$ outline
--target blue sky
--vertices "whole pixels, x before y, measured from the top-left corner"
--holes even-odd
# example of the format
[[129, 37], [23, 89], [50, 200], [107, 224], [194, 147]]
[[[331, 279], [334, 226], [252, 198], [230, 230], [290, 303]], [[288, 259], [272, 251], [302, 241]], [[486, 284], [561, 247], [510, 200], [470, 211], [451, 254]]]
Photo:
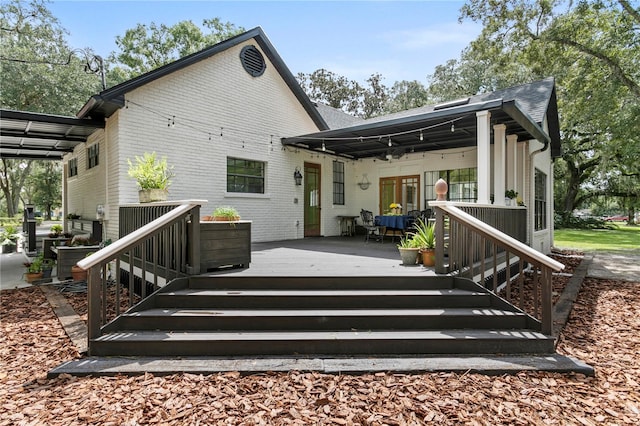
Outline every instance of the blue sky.
[[383, 83], [389, 86], [400, 80], [417, 80], [424, 83], [435, 67], [449, 59], [458, 58], [461, 52], [481, 31], [480, 25], [469, 21], [458, 23], [459, 9], [465, 3], [459, 0], [423, 1], [198, 1], [107, 1], [68, 0], [51, 2], [48, 7], [70, 33], [69, 42], [73, 48], [92, 48], [96, 53], [105, 57], [116, 49], [115, 37], [138, 24], [154, 22], [172, 25], [183, 20], [190, 20], [200, 26], [203, 19], [217, 17], [248, 29], [261, 26], [291, 71], [308, 73], [320, 68], [325, 68], [338, 74], [362, 82], [373, 73], [379, 72], [384, 78]]

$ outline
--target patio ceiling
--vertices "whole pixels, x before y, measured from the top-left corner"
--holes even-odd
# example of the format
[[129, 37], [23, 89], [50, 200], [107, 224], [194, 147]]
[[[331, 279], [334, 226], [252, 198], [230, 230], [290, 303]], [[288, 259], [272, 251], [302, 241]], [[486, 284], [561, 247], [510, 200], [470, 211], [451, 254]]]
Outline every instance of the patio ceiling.
[[71, 117], [1, 109], [0, 114], [0, 158], [13, 158], [59, 160], [67, 153], [72, 151], [78, 144], [86, 142], [87, 138], [96, 130], [104, 127], [104, 121], [89, 120]]
[[491, 125], [503, 124], [507, 127], [506, 134], [517, 134], [519, 140], [536, 139], [546, 144], [550, 142], [549, 137], [536, 122], [523, 111], [515, 101], [505, 101], [496, 99], [491, 101], [445, 107], [418, 114], [378, 120], [373, 119], [355, 126], [318, 132], [300, 136], [283, 138], [282, 145], [320, 152], [324, 152], [351, 159], [372, 158], [387, 159], [389, 155], [398, 158], [410, 152], [421, 152], [469, 147], [475, 147], [477, 143], [477, 126], [476, 111], [491, 111]]

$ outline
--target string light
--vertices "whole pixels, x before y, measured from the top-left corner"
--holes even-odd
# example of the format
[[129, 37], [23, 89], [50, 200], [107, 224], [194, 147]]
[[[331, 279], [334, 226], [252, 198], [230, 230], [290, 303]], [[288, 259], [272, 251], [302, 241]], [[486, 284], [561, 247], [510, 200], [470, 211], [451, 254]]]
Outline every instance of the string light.
[[[462, 116], [425, 127], [399, 132], [379, 135], [344, 137], [305, 137], [304, 139], [309, 141], [318, 140], [322, 140], [322, 152], [326, 152], [326, 141], [354, 141], [363, 142], [377, 138], [380, 143], [382, 143], [382, 139], [386, 137], [388, 147], [393, 147], [392, 137], [416, 133], [422, 143], [425, 139], [424, 132], [434, 128], [449, 124], [451, 125], [451, 132], [455, 132], [455, 122], [465, 118], [468, 116]], [[226, 132], [224, 127], [220, 126], [220, 138], [224, 137], [228, 140], [234, 140], [242, 142], [242, 148], [246, 148], [245, 140], [238, 136], [254, 135], [264, 137], [269, 136], [269, 142], [273, 151], [273, 137], [281, 138], [286, 137], [281, 135], [252, 132], [245, 129], [240, 129], [226, 128], [239, 135], [235, 137], [231, 136]], [[214, 134], [208, 129], [205, 128], [211, 124], [187, 118], [180, 117], [177, 124], [203, 134], [211, 141]], [[161, 112], [128, 99], [125, 102], [125, 108], [128, 109], [132, 106], [137, 106], [157, 116], [166, 118], [168, 128], [175, 128], [176, 124], [176, 115], [169, 115], [165, 112]], [[409, 152], [415, 152], [415, 147], [411, 146]], [[282, 150], [288, 149], [288, 145], [283, 145]], [[298, 152], [298, 147], [292, 146], [296, 150], [293, 152]], [[449, 156], [457, 153], [447, 153]], [[441, 154], [441, 159], [444, 159], [444, 154]], [[425, 153], [429, 156], [434, 154]], [[462, 152], [462, 157], [464, 157], [464, 152]], [[423, 151], [423, 159], [425, 154]]]

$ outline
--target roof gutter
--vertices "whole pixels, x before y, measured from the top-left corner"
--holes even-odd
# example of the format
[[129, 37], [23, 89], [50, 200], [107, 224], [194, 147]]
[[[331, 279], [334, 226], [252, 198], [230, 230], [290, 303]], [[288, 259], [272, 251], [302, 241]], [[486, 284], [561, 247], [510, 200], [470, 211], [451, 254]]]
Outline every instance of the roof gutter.
[[520, 125], [539, 141], [545, 145], [541, 149], [531, 154], [532, 156], [540, 152], [546, 151], [551, 143], [551, 139], [537, 123], [525, 112], [521, 109], [516, 101], [512, 100], [503, 103], [502, 109]]

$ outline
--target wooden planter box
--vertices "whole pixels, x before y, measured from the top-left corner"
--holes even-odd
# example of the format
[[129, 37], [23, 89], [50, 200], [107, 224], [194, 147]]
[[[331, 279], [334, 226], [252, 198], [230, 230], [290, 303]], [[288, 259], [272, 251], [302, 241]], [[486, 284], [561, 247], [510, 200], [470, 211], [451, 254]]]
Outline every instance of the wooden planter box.
[[72, 278], [71, 268], [79, 261], [85, 258], [90, 253], [98, 251], [101, 247], [97, 246], [74, 246], [76, 247], [66, 246], [52, 247], [51, 249], [57, 256], [57, 276], [59, 280], [64, 280]]
[[58, 246], [64, 246], [70, 244], [72, 238], [68, 238], [62, 237], [56, 238], [42, 237], [43, 245], [43, 257], [46, 259], [55, 259], [55, 255], [51, 249], [51, 247]]
[[204, 221], [200, 223], [200, 254], [201, 258], [200, 269], [202, 273], [218, 268], [226, 266], [248, 268], [251, 260], [251, 221], [222, 222], [210, 221]]

